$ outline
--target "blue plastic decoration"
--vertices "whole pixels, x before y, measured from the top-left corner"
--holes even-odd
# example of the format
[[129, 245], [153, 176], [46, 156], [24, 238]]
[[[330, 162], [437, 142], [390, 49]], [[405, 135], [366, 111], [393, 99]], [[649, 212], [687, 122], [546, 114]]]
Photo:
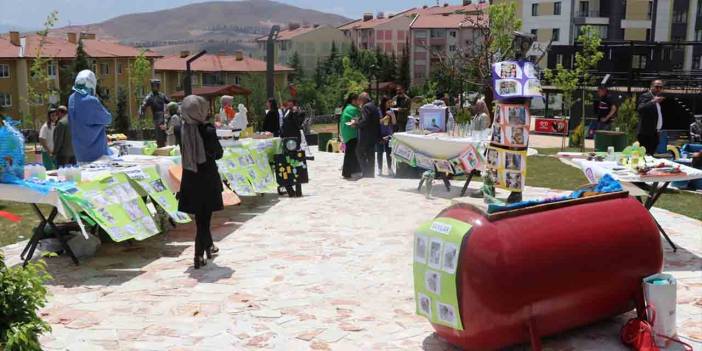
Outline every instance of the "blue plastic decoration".
[[18, 123], [7, 117], [4, 121], [0, 121], [0, 183], [17, 183], [23, 180], [24, 173], [24, 137], [15, 127]]

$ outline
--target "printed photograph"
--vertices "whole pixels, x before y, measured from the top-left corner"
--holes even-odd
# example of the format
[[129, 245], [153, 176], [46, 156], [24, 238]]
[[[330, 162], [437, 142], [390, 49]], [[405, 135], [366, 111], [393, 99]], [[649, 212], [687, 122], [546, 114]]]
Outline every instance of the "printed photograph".
[[495, 107], [494, 112], [494, 119], [493, 124], [500, 124], [502, 120], [502, 109], [500, 105], [499, 104]]
[[97, 209], [97, 212], [103, 219], [105, 222], [115, 225], [116, 221], [115, 217], [111, 214], [107, 208], [101, 208]]
[[519, 172], [506, 172], [505, 179], [506, 187], [509, 189], [518, 190], [522, 190], [522, 174]]
[[438, 311], [438, 319], [443, 322], [450, 325], [455, 326], [456, 324], [456, 315], [453, 306], [441, 303], [437, 301]]
[[487, 176], [492, 180], [496, 187], [497, 186], [502, 186], [503, 184], [500, 174], [497, 169], [488, 169], [487, 172]]
[[438, 269], [440, 268], [441, 255], [442, 241], [438, 239], [433, 238], [430, 243], [429, 260], [428, 265], [433, 268]]
[[415, 234], [415, 261], [426, 264], [427, 259], [427, 255], [428, 239], [425, 235]]
[[530, 79], [526, 81], [525, 86], [525, 95], [532, 96], [541, 96], [542, 94], [542, 88], [539, 80], [537, 79]]
[[497, 124], [493, 125], [492, 137], [492, 141], [496, 143], [501, 144], [503, 143], [502, 133], [502, 129], [501, 125]]
[[520, 171], [521, 169], [522, 159], [522, 155], [517, 153], [512, 153], [508, 152], [506, 153], [505, 154], [505, 168], [509, 170], [513, 170]]
[[133, 236], [137, 234], [138, 232], [137, 228], [135, 227], [134, 223], [130, 223], [132, 224], [128, 224], [123, 227], [124, 231], [130, 235], [128, 236]]
[[152, 187], [154, 192], [162, 192], [166, 190], [167, 190], [161, 179], [158, 179], [151, 182], [150, 181], [150, 186]]
[[419, 293], [418, 294], [418, 301], [419, 309], [420, 313], [424, 315], [429, 318], [431, 318], [432, 314], [431, 309], [431, 303], [432, 305], [431, 298], [423, 294]]
[[520, 70], [517, 64], [512, 62], [504, 62], [500, 64], [500, 78], [520, 78]]
[[425, 273], [425, 286], [427, 290], [437, 295], [441, 295], [441, 282], [440, 273], [432, 270], [427, 270]]
[[446, 272], [451, 274], [455, 274], [457, 266], [458, 260], [458, 248], [455, 244], [449, 243], [444, 243], [443, 253], [442, 270]]
[[503, 80], [497, 80], [498, 93], [502, 96], [517, 95], [519, 94], [520, 86], [521, 85], [518, 81], [509, 79]]
[[129, 201], [125, 203], [124, 207], [128, 215], [132, 221], [134, 221], [142, 217], [143, 214], [140, 207], [139, 206], [138, 199], [134, 199]]
[[537, 76], [536, 70], [534, 64], [530, 62], [526, 62], [523, 66], [524, 75], [528, 78], [536, 78]]
[[526, 125], [526, 107], [519, 105], [517, 106], [508, 106], [508, 112], [509, 124], [514, 126], [521, 125]]
[[499, 167], [499, 153], [497, 149], [492, 149], [492, 148], [487, 150], [487, 162], [490, 167], [497, 168]]
[[524, 145], [527, 143], [527, 139], [525, 129], [525, 127], [512, 127], [511, 126], [509, 135], [510, 139], [510, 144], [519, 145]]

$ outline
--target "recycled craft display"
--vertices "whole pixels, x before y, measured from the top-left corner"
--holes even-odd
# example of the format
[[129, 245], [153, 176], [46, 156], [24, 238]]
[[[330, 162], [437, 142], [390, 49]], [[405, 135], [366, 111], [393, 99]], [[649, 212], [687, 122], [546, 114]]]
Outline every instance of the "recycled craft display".
[[22, 180], [24, 173], [24, 137], [12, 124], [11, 120], [7, 119], [5, 120], [0, 120], [0, 183], [16, 183]]

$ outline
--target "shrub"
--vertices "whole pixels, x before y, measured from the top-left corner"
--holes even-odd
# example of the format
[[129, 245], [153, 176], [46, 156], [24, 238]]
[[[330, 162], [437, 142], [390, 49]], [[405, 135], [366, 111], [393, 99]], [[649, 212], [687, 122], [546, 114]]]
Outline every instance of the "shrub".
[[620, 107], [616, 117], [612, 125], [621, 132], [625, 133], [627, 141], [627, 145], [631, 145], [636, 141], [638, 120], [636, 97], [632, 96], [624, 100]]
[[12, 351], [41, 350], [38, 337], [42, 334], [51, 330], [50, 326], [36, 314], [40, 308], [44, 307], [47, 301], [47, 291], [43, 284], [51, 278], [46, 269], [45, 263], [41, 260], [35, 263], [28, 264], [25, 268], [19, 267], [7, 267], [4, 261], [4, 258], [0, 252], [0, 350]]

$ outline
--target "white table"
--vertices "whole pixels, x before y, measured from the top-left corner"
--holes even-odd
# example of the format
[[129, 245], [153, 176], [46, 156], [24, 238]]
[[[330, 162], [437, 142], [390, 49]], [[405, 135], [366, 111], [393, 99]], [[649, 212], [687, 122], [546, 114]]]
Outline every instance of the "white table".
[[[678, 181], [686, 181], [698, 179], [702, 179], [702, 170], [700, 170], [663, 159], [658, 159], [650, 157], [646, 157], [646, 163], [649, 165], [657, 165], [661, 163], [673, 167], [679, 167], [683, 173], [677, 174], [669, 174], [657, 176], [641, 175], [626, 167], [618, 165], [616, 161], [592, 161], [582, 158], [576, 158], [571, 155], [563, 155], [571, 160], [571, 162], [581, 168], [585, 175], [592, 184], [597, 183], [601, 177], [607, 174], [624, 184], [629, 183], [645, 191], [645, 196], [637, 196], [644, 206], [649, 210], [653, 207], [656, 202], [665, 191], [671, 182]], [[654, 220], [662, 234], [673, 248], [677, 252], [677, 248], [664, 230], [654, 218]]]

